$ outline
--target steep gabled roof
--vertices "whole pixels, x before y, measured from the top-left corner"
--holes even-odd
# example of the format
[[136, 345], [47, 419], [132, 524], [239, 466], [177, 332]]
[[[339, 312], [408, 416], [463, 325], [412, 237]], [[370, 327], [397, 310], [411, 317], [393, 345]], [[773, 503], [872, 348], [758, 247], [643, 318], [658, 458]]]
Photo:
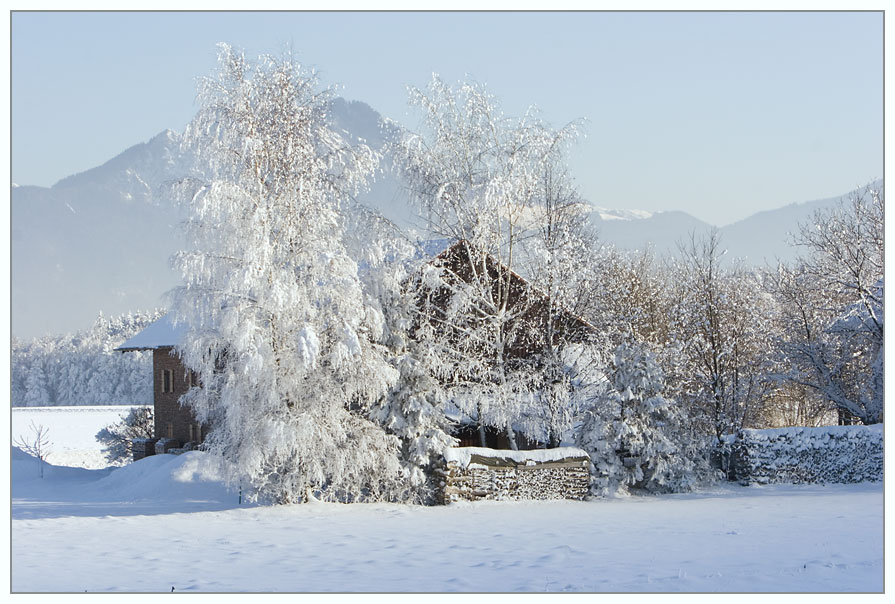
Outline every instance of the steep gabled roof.
[[[514, 271], [508, 268], [501, 262], [488, 253], [484, 253], [489, 272], [494, 271], [498, 274], [508, 274], [510, 278], [510, 288], [515, 291], [514, 296], [525, 295], [534, 312], [543, 312], [547, 310], [543, 305], [549, 298], [545, 292]], [[434, 257], [430, 263], [435, 264], [440, 263], [444, 265], [453, 266], [457, 277], [465, 281], [469, 278], [464, 268], [469, 261], [469, 252], [472, 246], [468, 241], [461, 239], [450, 245]], [[580, 331], [580, 335], [589, 334], [595, 334], [599, 331], [586, 320], [564, 308], [560, 307], [554, 309], [567, 325]]]

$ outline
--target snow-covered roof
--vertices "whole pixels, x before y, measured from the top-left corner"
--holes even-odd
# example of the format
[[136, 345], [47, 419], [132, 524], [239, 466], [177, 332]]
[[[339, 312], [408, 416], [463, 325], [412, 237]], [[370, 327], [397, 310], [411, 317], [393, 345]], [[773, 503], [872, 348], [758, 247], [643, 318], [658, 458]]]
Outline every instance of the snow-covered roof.
[[183, 324], [175, 326], [170, 317], [166, 314], [129, 339], [114, 350], [124, 351], [147, 350], [175, 346], [187, 330], [187, 326]]

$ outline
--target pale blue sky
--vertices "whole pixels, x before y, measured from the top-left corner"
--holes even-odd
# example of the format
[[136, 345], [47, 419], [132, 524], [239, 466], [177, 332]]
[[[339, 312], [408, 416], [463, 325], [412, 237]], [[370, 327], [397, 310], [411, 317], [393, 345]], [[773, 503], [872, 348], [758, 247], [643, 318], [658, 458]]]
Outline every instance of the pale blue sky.
[[412, 127], [419, 121], [407, 106], [406, 86], [424, 86], [434, 71], [451, 83], [467, 77], [485, 83], [510, 115], [535, 104], [555, 127], [577, 118], [587, 118], [587, 136], [573, 149], [570, 164], [584, 196], [599, 207], [653, 210], [682, 210], [719, 227], [764, 209], [841, 194], [883, 176], [883, 13], [749, 13], [600, 13], [318, 13], [46, 13], [12, 13], [12, 181], [47, 186], [66, 176], [94, 167], [168, 127], [181, 132], [195, 110], [195, 81], [214, 67], [216, 42], [227, 41], [251, 54], [279, 52], [291, 44], [301, 61], [320, 69], [323, 83], [340, 85], [342, 96], [366, 102], [382, 113]]

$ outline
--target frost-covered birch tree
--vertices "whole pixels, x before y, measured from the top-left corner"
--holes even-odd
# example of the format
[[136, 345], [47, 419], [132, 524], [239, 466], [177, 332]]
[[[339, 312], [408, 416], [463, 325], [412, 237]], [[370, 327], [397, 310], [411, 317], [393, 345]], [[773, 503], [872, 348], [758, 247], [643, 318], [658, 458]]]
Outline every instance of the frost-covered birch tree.
[[422, 314], [414, 337], [427, 341], [432, 370], [450, 389], [449, 396], [465, 415], [478, 423], [482, 445], [485, 425], [506, 431], [511, 446], [515, 446], [514, 428], [524, 421], [533, 398], [520, 353], [526, 315], [530, 316], [530, 297], [516, 274], [522, 240], [533, 233], [536, 217], [534, 210], [540, 180], [556, 149], [574, 136], [574, 126], [552, 131], [531, 111], [518, 120], [503, 115], [493, 97], [477, 84], [461, 84], [455, 91], [435, 75], [427, 90], [411, 89], [411, 102], [420, 108], [424, 117], [424, 130], [404, 136], [399, 150], [411, 198], [420, 208], [430, 230], [455, 245], [454, 252], [427, 267], [418, 278]]
[[183, 274], [184, 285], [173, 292], [175, 316], [190, 328], [179, 350], [187, 367], [197, 372], [201, 386], [191, 389], [182, 400], [211, 428], [205, 446], [222, 463], [232, 481], [253, 497], [282, 503], [318, 498], [341, 501], [392, 499], [398, 497], [404, 475], [398, 459], [399, 440], [368, 418], [369, 406], [387, 393], [398, 377], [381, 347], [382, 317], [365, 302], [356, 264], [345, 252], [338, 214], [339, 204], [364, 183], [378, 159], [367, 147], [349, 147], [326, 123], [330, 92], [319, 87], [316, 76], [291, 58], [260, 57], [254, 64], [229, 46], [221, 45], [218, 72], [200, 84], [201, 109], [185, 133], [207, 170], [204, 177], [183, 186], [188, 201], [187, 238], [195, 246], [176, 255], [173, 261]]
[[612, 349], [623, 342], [635, 341], [657, 346], [664, 346], [668, 342], [671, 290], [666, 271], [651, 249], [629, 252], [604, 245], [591, 256], [590, 270], [594, 284], [590, 303], [584, 315], [613, 343]]
[[532, 221], [530, 233], [520, 240], [519, 266], [536, 290], [539, 300], [535, 310], [540, 319], [526, 322], [524, 337], [533, 343], [534, 356], [526, 365], [533, 395], [533, 413], [543, 428], [537, 439], [557, 448], [570, 431], [579, 406], [587, 399], [597, 365], [601, 370], [605, 359], [606, 342], [602, 334], [583, 320], [594, 304], [596, 290], [592, 263], [599, 250], [597, 236], [588, 229], [587, 214], [590, 208], [581, 198], [565, 165], [566, 145], [553, 145], [547, 159], [542, 164], [531, 207]]

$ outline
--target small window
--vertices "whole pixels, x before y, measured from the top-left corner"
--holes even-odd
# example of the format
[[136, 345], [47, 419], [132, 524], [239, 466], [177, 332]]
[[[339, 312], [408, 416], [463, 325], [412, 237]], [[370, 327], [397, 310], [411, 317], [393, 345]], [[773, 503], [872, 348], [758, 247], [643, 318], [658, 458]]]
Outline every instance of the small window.
[[195, 437], [194, 430], [195, 428], [193, 424], [189, 424], [189, 441], [192, 442], [196, 440]]
[[173, 435], [174, 431], [173, 423], [168, 423], [167, 426], [167, 438], [172, 439], [173, 439], [174, 433]]
[[162, 392], [165, 393], [173, 392], [173, 371], [165, 368], [162, 372]]

